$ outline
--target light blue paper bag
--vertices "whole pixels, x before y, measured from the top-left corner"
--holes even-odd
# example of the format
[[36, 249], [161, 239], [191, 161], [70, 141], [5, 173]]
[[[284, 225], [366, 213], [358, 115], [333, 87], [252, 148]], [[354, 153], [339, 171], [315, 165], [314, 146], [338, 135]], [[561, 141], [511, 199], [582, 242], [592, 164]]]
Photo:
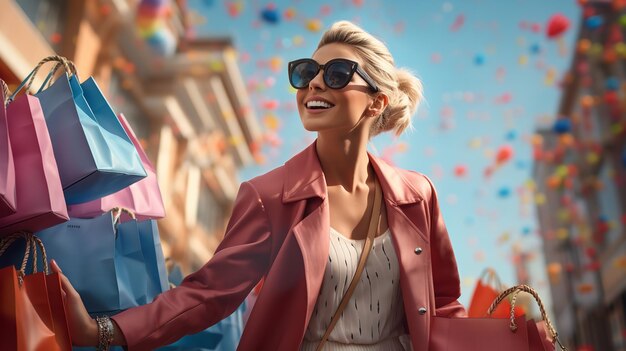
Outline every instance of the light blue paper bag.
[[[90, 201], [116, 192], [145, 177], [146, 173], [135, 147], [120, 124], [113, 110], [92, 78], [80, 84], [76, 73], [67, 72], [56, 79], [52, 85], [36, 94], [40, 101], [51, 138], [67, 204], [75, 204]], [[60, 65], [66, 69], [70, 66]], [[31, 75], [36, 73], [35, 69]]]

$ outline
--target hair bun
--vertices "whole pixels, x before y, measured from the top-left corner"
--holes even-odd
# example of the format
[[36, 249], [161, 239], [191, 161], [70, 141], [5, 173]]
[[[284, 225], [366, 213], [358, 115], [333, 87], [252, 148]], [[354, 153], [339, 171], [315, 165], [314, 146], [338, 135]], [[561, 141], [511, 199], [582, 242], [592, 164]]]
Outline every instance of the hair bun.
[[411, 119], [422, 99], [423, 93], [423, 89], [421, 81], [408, 70], [403, 68], [396, 69], [397, 83], [397, 88], [389, 93], [389, 102], [387, 107], [376, 125], [376, 130], [373, 130], [373, 135], [386, 131], [393, 130], [396, 135], [400, 135], [407, 128], [411, 127]]

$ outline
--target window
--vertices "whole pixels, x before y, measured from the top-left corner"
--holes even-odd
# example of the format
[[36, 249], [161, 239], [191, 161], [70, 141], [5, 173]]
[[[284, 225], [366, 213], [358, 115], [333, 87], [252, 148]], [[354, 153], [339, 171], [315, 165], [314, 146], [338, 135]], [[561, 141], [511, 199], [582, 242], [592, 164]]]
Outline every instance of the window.
[[22, 9], [26, 15], [49, 43], [58, 52], [57, 44], [59, 44], [62, 35], [64, 31], [64, 24], [66, 20], [65, 16], [67, 4], [67, 0], [18, 0], [17, 3]]

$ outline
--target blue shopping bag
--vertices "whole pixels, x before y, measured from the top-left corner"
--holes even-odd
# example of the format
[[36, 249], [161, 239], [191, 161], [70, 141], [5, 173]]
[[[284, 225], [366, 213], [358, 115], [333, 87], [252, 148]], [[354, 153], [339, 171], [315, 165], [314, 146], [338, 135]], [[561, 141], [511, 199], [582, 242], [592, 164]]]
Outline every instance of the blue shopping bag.
[[[127, 222], [115, 224], [116, 232], [114, 261], [117, 274], [118, 285], [120, 293], [120, 309], [146, 304], [153, 300], [148, 298], [147, 292], [148, 280], [148, 274], [145, 259], [143, 255], [137, 220], [132, 220]], [[117, 312], [117, 310], [108, 310], [112, 312]]]
[[71, 218], [69, 221], [36, 233], [46, 246], [48, 257], [56, 260], [63, 271], [80, 295], [89, 314], [112, 314], [147, 302], [146, 290], [147, 282], [147, 273], [138, 236], [137, 222], [131, 221], [117, 225], [111, 211], [101, 216], [90, 219]]
[[147, 272], [147, 299], [149, 303], [159, 294], [169, 289], [168, 277], [157, 224], [155, 219], [137, 222], [142, 253], [145, 261], [145, 265]]
[[[115, 113], [93, 79], [89, 78], [81, 84], [75, 71], [59, 57], [51, 57], [44, 60], [64, 62], [60, 67], [67, 71], [55, 80], [52, 85], [36, 94], [40, 101], [51, 138], [67, 205], [90, 201], [116, 192], [147, 176], [136, 149], [121, 125]], [[29, 80], [39, 70], [39, 64], [25, 81]]]

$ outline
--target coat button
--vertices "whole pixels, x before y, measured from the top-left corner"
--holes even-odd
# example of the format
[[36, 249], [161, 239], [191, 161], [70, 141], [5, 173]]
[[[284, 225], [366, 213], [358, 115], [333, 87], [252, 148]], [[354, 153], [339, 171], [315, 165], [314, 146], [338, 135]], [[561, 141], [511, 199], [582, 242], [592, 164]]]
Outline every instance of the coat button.
[[425, 307], [420, 307], [418, 311], [420, 315], [422, 315], [426, 314], [427, 310]]
[[414, 252], [416, 255], [420, 255], [423, 251], [424, 250], [420, 247], [416, 247], [414, 251]]

